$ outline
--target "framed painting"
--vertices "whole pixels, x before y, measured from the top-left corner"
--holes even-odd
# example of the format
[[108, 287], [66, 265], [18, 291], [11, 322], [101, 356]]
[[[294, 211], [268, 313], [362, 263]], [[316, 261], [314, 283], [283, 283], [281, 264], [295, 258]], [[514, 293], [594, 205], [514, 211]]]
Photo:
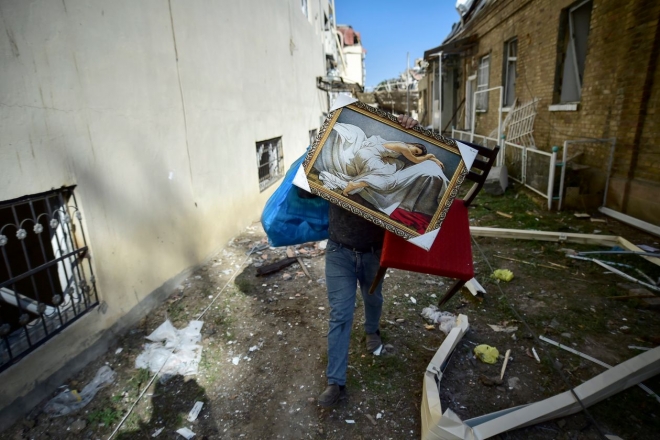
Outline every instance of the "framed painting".
[[308, 186], [307, 190], [408, 240], [427, 235], [435, 237], [472, 163], [466, 166], [460, 146], [453, 140], [433, 133], [418, 126], [411, 129], [404, 129], [393, 115], [350, 98], [347, 104], [333, 110], [329, 114], [297, 173], [304, 173]]

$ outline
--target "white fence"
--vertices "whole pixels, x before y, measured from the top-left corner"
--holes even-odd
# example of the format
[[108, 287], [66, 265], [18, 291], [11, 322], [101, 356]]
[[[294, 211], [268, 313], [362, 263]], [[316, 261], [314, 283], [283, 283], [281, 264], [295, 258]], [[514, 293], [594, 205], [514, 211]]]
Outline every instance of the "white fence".
[[492, 148], [496, 145], [500, 145], [500, 151], [496, 164], [500, 166], [506, 164], [509, 178], [522, 184], [546, 199], [548, 210], [552, 209], [553, 200], [559, 200], [554, 196], [555, 190], [555, 172], [557, 165], [557, 154], [560, 147], [553, 147], [551, 152], [542, 151], [535, 148], [516, 144], [506, 141], [498, 142], [497, 139], [469, 132], [452, 129], [452, 139], [472, 142]]

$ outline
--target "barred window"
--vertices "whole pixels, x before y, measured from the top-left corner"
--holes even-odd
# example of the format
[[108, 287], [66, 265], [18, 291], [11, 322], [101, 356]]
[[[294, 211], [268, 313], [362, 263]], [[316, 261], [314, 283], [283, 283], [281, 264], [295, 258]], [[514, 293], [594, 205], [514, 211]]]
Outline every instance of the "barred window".
[[98, 304], [98, 297], [81, 215], [75, 198], [73, 186], [0, 203], [0, 371], [3, 371], [65, 328]]
[[278, 180], [283, 174], [283, 164], [282, 141], [281, 137], [255, 143], [256, 144], [257, 161], [260, 192], [263, 191]]

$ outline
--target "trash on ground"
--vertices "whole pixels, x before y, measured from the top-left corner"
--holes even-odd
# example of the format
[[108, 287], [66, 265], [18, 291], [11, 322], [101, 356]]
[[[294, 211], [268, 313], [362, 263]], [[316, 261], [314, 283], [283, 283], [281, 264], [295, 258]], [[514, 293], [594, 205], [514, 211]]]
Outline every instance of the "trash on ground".
[[514, 277], [514, 275], [510, 270], [506, 269], [496, 269], [491, 276], [491, 277], [496, 279], [508, 282], [512, 280]]
[[534, 356], [535, 360], [536, 358], [537, 363], [540, 363], [541, 362], [539, 357], [535, 349], [536, 348], [532, 348], [532, 352]]
[[48, 402], [44, 408], [44, 412], [51, 417], [58, 417], [66, 415], [78, 410], [84, 407], [92, 400], [99, 390], [114, 382], [116, 375], [114, 371], [105, 364], [97, 372], [93, 380], [79, 392], [67, 389], [56, 396]]
[[653, 348], [648, 347], [644, 347], [632, 345], [629, 345], [628, 347], [629, 349], [633, 349], [645, 351], [652, 349]]
[[202, 354], [202, 346], [198, 344], [201, 340], [201, 329], [204, 322], [194, 320], [189, 322], [188, 326], [179, 330], [174, 327], [168, 319], [146, 338], [154, 343], [145, 345], [143, 352], [136, 358], [135, 367], [149, 369], [153, 374], [160, 371], [161, 377], [165, 379], [174, 375], [192, 375], [197, 373]]
[[[470, 292], [473, 296], [476, 296], [485, 294], [486, 292], [482, 285], [475, 279], [477, 278], [473, 278], [466, 282], [465, 286]], [[434, 295], [431, 296], [434, 297]]]
[[509, 219], [513, 218], [513, 216], [509, 214], [504, 213], [500, 211], [496, 211], [496, 214]]
[[189, 440], [193, 438], [196, 434], [192, 431], [190, 429], [183, 427], [185, 428], [181, 428], [176, 431], [179, 435], [183, 436], [186, 440]]
[[507, 366], [508, 362], [510, 358], [511, 349], [508, 349], [505, 354], [505, 356], [500, 376], [500, 380], [502, 380]]
[[425, 329], [428, 330], [433, 330], [435, 329], [435, 325], [433, 324], [425, 324]]
[[597, 264], [613, 273], [618, 275], [628, 280], [641, 285], [649, 289], [660, 292], [660, 287], [641, 281], [601, 261], [601, 260], [583, 257], [577, 256], [567, 256], [570, 258], [591, 261]]
[[574, 213], [574, 216], [577, 218], [590, 218], [591, 216], [589, 214], [585, 213]]
[[238, 357], [233, 357], [232, 360], [233, 365], [238, 365], [240, 361], [240, 356], [236, 356]]
[[414, 304], [418, 303], [417, 302], [415, 298], [411, 296], [410, 298], [409, 298], [412, 303]]
[[494, 325], [488, 324], [489, 327], [496, 332], [512, 333], [518, 330], [518, 327], [516, 326], [507, 327], [498, 325]]
[[121, 348], [119, 348], [115, 351], [115, 355], [116, 355], [120, 354], [123, 350], [123, 348], [119, 347]]
[[491, 364], [495, 364], [499, 356], [499, 351], [494, 347], [490, 346], [486, 344], [482, 344], [474, 347], [474, 353], [478, 359], [485, 363]]
[[297, 262], [298, 262], [298, 258], [292, 257], [294, 258], [285, 258], [278, 261], [274, 263], [262, 266], [257, 269], [257, 276], [261, 276], [276, 272], [281, 270]]
[[164, 428], [165, 427], [162, 427], [158, 429], [152, 434], [152, 438], [153, 436], [154, 438], [158, 436], [163, 432]]
[[382, 344], [372, 353], [376, 356], [380, 356], [381, 353], [383, 349], [383, 344]]
[[374, 426], [378, 424], [377, 423], [375, 419], [369, 414], [365, 414], [365, 415]]
[[196, 420], [198, 416], [201, 411], [204, 404], [204, 402], [200, 401], [196, 401], [193, 407], [189, 413], [187, 417], [188, 422], [192, 422]]
[[250, 255], [256, 252], [258, 252], [266, 249], [270, 247], [268, 244], [256, 244], [258, 245], [254, 245], [247, 253], [247, 255]]
[[498, 376], [494, 376], [490, 377], [483, 374], [482, 373], [479, 377], [480, 382], [484, 385], [487, 386], [491, 387], [492, 386], [500, 385], [504, 382]]
[[445, 312], [439, 311], [436, 306], [433, 305], [423, 309], [421, 315], [429, 321], [434, 323], [439, 324], [439, 328], [443, 333], [448, 334], [455, 325], [456, 321], [456, 316], [449, 312]]
[[[590, 361], [609, 369], [613, 368], [612, 366], [595, 358], [559, 343], [543, 336], [539, 336], [539, 339], [550, 344], [558, 347], [566, 351], [568, 351]], [[639, 387], [660, 402], [660, 397], [653, 391], [649, 388], [644, 385], [645, 384], [638, 383], [638, 387]]]
[[348, 419], [344, 421], [348, 424], [355, 424], [355, 421], [350, 419]]

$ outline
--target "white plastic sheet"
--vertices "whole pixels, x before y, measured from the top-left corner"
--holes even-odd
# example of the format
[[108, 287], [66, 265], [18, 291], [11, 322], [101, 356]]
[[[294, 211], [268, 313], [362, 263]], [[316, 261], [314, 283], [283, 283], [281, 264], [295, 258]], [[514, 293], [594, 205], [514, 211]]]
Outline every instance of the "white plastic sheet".
[[93, 380], [83, 388], [81, 392], [67, 389], [59, 394], [48, 402], [44, 408], [44, 412], [51, 417], [58, 417], [66, 415], [78, 410], [84, 407], [92, 400], [99, 390], [115, 381], [116, 374], [109, 366], [101, 366]]
[[197, 373], [202, 353], [202, 347], [198, 344], [201, 340], [201, 329], [203, 325], [203, 321], [191, 321], [187, 327], [179, 330], [174, 327], [168, 319], [146, 338], [154, 343], [146, 344], [144, 350], [136, 359], [135, 364], [136, 368], [147, 368], [153, 373], [160, 371], [161, 376], [166, 378], [175, 375], [193, 375]]

